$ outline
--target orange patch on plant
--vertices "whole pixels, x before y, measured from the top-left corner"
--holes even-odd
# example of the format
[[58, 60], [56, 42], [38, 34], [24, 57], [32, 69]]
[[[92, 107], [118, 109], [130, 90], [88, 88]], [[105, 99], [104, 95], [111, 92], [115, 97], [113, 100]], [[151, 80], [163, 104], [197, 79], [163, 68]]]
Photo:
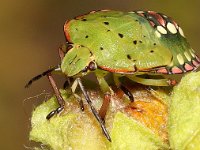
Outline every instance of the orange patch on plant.
[[133, 118], [149, 128], [150, 129], [156, 134], [158, 134], [165, 142], [167, 139], [167, 106], [164, 104], [158, 99], [153, 96], [149, 96], [144, 99], [148, 98], [149, 99], [148, 103], [147, 101], [138, 100], [129, 104], [125, 109], [125, 111], [133, 117]]

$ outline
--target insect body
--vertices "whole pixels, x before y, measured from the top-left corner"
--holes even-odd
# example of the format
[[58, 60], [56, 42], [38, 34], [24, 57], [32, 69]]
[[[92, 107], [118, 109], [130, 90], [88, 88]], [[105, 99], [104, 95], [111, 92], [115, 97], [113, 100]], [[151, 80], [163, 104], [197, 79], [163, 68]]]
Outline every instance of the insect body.
[[[56, 113], [59, 113], [64, 107], [64, 101], [60, 95], [55, 83], [51, 77], [50, 73], [56, 71], [60, 71], [68, 77], [71, 77], [75, 79], [74, 83], [72, 86], [72, 91], [75, 92], [76, 86], [79, 85], [96, 118], [100, 123], [103, 131], [107, 138], [111, 140], [102, 120], [105, 115], [105, 107], [108, 107], [108, 103], [113, 91], [108, 85], [104, 78], [107, 73], [112, 72], [113, 74], [115, 83], [119, 87], [129, 96], [130, 100], [133, 100], [131, 93], [121, 84], [119, 79], [121, 76], [125, 76], [134, 81], [142, 84], [158, 86], [168, 86], [174, 84], [173, 80], [165, 79], [150, 79], [142, 78], [142, 74], [178, 74], [194, 70], [200, 66], [200, 60], [188, 43], [184, 35], [182, 30], [175, 21], [165, 15], [151, 11], [122, 12], [118, 11], [93, 11], [85, 15], [79, 16], [66, 22], [64, 26], [64, 30], [67, 41], [67, 49], [59, 52], [62, 59], [60, 67], [52, 69], [32, 79], [27, 85], [29, 85], [35, 80], [42, 76], [47, 75], [54, 90], [57, 96], [60, 107], [50, 113], [47, 117], [48, 119]], [[82, 84], [81, 78], [89, 73], [94, 72], [97, 77], [101, 90], [105, 93], [104, 101], [99, 113], [95, 110]]]
[[[61, 67], [62, 71], [69, 76], [73, 76], [79, 73], [91, 62], [95, 62], [99, 69], [100, 69], [115, 73], [130, 74], [136, 74], [139, 72], [148, 72], [168, 74], [175, 74], [190, 71], [196, 69], [199, 65], [199, 58], [195, 55], [193, 50], [187, 42], [182, 30], [177, 24], [177, 23], [170, 18], [164, 15], [152, 11], [142, 12], [144, 11], [131, 12], [107, 11], [90, 12], [89, 14], [77, 17], [73, 20], [67, 21], [64, 27], [65, 34], [72, 47], [68, 52], [63, 61]], [[71, 57], [72, 53], [78, 57]]]

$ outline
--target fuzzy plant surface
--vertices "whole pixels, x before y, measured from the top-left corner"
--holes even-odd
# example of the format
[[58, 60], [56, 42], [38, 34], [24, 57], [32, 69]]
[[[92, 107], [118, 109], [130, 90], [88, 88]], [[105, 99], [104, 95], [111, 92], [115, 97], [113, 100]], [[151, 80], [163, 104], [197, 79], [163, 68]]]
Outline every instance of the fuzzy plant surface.
[[168, 125], [169, 139], [170, 145], [172, 149], [181, 150], [200, 150], [200, 72], [195, 72], [188, 74], [183, 78], [178, 86], [174, 88], [171, 98], [171, 103], [169, 109], [169, 118]]
[[[30, 140], [40, 143], [46, 146], [46, 149], [55, 150], [117, 150], [148, 149], [148, 150], [165, 149], [183, 150], [190, 149], [200, 149], [200, 117], [200, 72], [186, 74], [182, 79], [180, 83], [169, 93], [169, 90], [165, 89], [151, 87], [151, 88], [136, 84], [137, 85], [127, 85], [136, 100], [131, 103], [125, 95], [119, 90], [115, 90], [115, 94], [111, 99], [110, 105], [105, 120], [105, 124], [111, 136], [112, 142], [108, 141], [103, 134], [99, 125], [89, 108], [83, 96], [82, 97], [84, 102], [85, 110], [81, 111], [79, 104], [76, 99], [70, 91], [71, 90], [60, 90], [65, 101], [65, 110], [60, 114], [53, 117], [49, 120], [45, 120], [48, 113], [58, 107], [55, 96], [36, 107], [32, 114], [31, 123]], [[95, 107], [98, 111], [100, 108], [102, 103], [103, 97], [99, 90], [89, 89], [88, 92]], [[34, 149], [44, 149], [39, 147], [38, 147]]]

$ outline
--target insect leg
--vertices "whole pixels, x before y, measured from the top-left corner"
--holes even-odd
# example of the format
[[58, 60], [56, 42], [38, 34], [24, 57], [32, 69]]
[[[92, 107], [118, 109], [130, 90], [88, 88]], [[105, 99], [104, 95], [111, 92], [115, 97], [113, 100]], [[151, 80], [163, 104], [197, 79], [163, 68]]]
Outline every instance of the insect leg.
[[134, 100], [134, 98], [131, 92], [130, 92], [128, 88], [127, 88], [123, 85], [122, 84], [119, 79], [121, 77], [119, 76], [118, 76], [114, 74], [113, 75], [114, 81], [117, 87], [118, 87], [128, 96], [130, 101], [133, 102]]
[[101, 107], [99, 111], [99, 114], [101, 117], [103, 121], [105, 117], [110, 103], [111, 95], [110, 93], [105, 93], [104, 96], [103, 102]]
[[57, 113], [57, 114], [61, 112], [64, 108], [65, 102], [62, 97], [60, 92], [50, 72], [49, 74], [48, 72], [47, 77], [48, 78], [51, 85], [53, 89], [58, 102], [59, 106], [58, 108], [50, 112], [46, 117], [47, 120], [48, 118], [48, 120], [54, 115]]
[[81, 110], [84, 111], [84, 105], [81, 97], [75, 93], [75, 89], [76, 90], [78, 84], [77, 80], [75, 80], [72, 85], [71, 87], [73, 95], [75, 96], [79, 103]]
[[96, 76], [100, 86], [101, 90], [104, 94], [104, 99], [101, 107], [99, 111], [99, 115], [100, 115], [102, 119], [104, 119], [109, 106], [110, 101], [111, 97], [111, 93], [112, 94], [114, 93], [107, 83], [104, 78], [106, 74], [104, 74], [101, 72], [95, 72]]
[[69, 87], [70, 87], [70, 86], [74, 81], [75, 80], [71, 77], [66, 77], [66, 80], [63, 85], [63, 89], [65, 89]]
[[132, 80], [138, 83], [145, 85], [160, 86], [172, 86], [176, 84], [176, 81], [172, 79], [148, 79], [140, 77], [133, 75], [127, 75], [125, 76]]
[[77, 78], [76, 80], [80, 87], [81, 91], [82, 91], [84, 96], [92, 111], [92, 112], [96, 118], [98, 122], [99, 122], [103, 132], [108, 140], [111, 142], [111, 138], [104, 124], [104, 122], [99, 115], [97, 111], [92, 104], [92, 102], [89, 97], [82, 83], [80, 78]]
[[132, 94], [129, 90], [129, 89], [122, 85], [120, 85], [120, 89], [128, 96], [130, 101], [133, 102], [134, 102], [134, 98]]

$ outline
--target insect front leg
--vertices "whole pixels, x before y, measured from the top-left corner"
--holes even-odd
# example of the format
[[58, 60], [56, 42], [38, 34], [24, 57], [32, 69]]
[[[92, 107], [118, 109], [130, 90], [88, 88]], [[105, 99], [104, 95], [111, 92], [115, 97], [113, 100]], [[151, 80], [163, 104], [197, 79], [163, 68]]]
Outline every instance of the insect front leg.
[[59, 106], [58, 108], [52, 111], [47, 115], [46, 119], [48, 119], [48, 120], [53, 116], [56, 114], [58, 114], [63, 110], [65, 105], [65, 101], [64, 101], [58, 88], [55, 82], [55, 81], [52, 76], [50, 72], [49, 74], [48, 72], [47, 77], [48, 78], [51, 85], [53, 89], [58, 102]]
[[62, 97], [59, 90], [58, 89], [56, 84], [51, 74], [54, 73], [60, 73], [61, 70], [59, 65], [57, 66], [47, 70], [40, 74], [34, 77], [30, 80], [29, 81], [25, 86], [25, 88], [27, 88], [34, 82], [45, 76], [47, 76], [47, 78], [48, 78], [53, 89], [57, 99], [59, 106], [56, 110], [54, 110], [47, 115], [46, 119], [50, 119], [51, 117], [57, 113], [57, 114], [61, 112], [64, 108], [65, 102]]

